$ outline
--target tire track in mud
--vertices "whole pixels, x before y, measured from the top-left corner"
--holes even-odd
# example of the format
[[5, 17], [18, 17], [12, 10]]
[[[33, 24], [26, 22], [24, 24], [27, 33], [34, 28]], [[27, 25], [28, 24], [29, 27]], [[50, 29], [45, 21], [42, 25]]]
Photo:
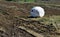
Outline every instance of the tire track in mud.
[[20, 28], [24, 30], [37, 37], [45, 37], [41, 34], [37, 33], [36, 32], [29, 29], [24, 28], [26, 27], [21, 26], [17, 27]]
[[[18, 28], [20, 32], [21, 33], [27, 35], [26, 37], [36, 37], [36, 36], [32, 34], [21, 28]], [[20, 33], [20, 35], [21, 35], [21, 34]], [[24, 35], [24, 37], [25, 37], [25, 36]]]

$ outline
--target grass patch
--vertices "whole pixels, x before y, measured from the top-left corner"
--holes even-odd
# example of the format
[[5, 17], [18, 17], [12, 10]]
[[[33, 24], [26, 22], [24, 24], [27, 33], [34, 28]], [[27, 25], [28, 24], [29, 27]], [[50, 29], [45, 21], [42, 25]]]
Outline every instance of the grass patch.
[[55, 23], [60, 23], [60, 15], [58, 16], [54, 16], [48, 17], [36, 18], [29, 18], [27, 19], [31, 20], [39, 21], [45, 23], [49, 24], [47, 23], [57, 22]]

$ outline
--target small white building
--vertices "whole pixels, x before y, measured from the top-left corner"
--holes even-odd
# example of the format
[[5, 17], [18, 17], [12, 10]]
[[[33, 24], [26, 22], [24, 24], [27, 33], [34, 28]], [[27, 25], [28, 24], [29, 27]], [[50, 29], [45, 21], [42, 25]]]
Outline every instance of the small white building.
[[38, 7], [34, 7], [32, 8], [30, 13], [32, 17], [43, 17], [45, 13], [44, 9], [42, 7], [36, 6]]

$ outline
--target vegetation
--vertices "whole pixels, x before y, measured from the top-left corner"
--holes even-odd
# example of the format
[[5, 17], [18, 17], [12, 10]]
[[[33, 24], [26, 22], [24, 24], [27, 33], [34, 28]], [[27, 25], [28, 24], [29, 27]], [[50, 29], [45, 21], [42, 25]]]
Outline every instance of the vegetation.
[[[53, 6], [49, 5], [44, 4], [46, 5], [42, 4], [44, 5], [40, 4], [36, 3], [38, 4], [34, 3], [23, 3], [9, 2], [4, 1], [6, 2], [1, 2], [0, 0], [0, 37], [60, 37], [60, 9], [55, 9], [51, 7]], [[41, 18], [30, 18], [26, 17], [29, 16], [30, 9], [35, 6], [37, 6], [35, 5], [43, 7], [47, 13], [46, 16], [45, 16]], [[57, 7], [58, 7], [58, 6], [57, 5]], [[50, 15], [49, 16], [49, 14], [50, 14]], [[52, 15], [51, 16], [51, 14], [52, 14]], [[41, 34], [42, 34], [42, 35], [41, 36]]]

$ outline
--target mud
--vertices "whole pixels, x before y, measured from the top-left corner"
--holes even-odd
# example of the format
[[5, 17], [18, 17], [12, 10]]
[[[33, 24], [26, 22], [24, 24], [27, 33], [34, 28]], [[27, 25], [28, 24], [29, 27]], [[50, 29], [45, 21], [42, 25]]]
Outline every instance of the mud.
[[[30, 33], [30, 32], [20, 28], [19, 27], [19, 26], [23, 27], [22, 26], [26, 28], [27, 30], [31, 29], [29, 30], [34, 31], [34, 33], [42, 34], [44, 37], [56, 37], [57, 34], [58, 36], [58, 33], [56, 34], [56, 28], [52, 25], [54, 24], [50, 24], [46, 25], [38, 21], [30, 20], [24, 19], [26, 18], [21, 19], [21, 17], [25, 16], [25, 17], [29, 16], [30, 9], [34, 6], [37, 6], [35, 5], [43, 7], [45, 9], [46, 13], [46, 15], [60, 15], [60, 10], [56, 9], [48, 8], [48, 7], [37, 4], [32, 3], [34, 4], [30, 3], [25, 3], [23, 4], [19, 3], [21, 4], [17, 3], [13, 2], [14, 3], [10, 2], [1, 2], [0, 0], [0, 37], [36, 37], [35, 34]], [[60, 34], [59, 32], [59, 36]], [[56, 14], [56, 12], [57, 12], [57, 13]], [[40, 36], [39, 35], [39, 37], [40, 37]]]

